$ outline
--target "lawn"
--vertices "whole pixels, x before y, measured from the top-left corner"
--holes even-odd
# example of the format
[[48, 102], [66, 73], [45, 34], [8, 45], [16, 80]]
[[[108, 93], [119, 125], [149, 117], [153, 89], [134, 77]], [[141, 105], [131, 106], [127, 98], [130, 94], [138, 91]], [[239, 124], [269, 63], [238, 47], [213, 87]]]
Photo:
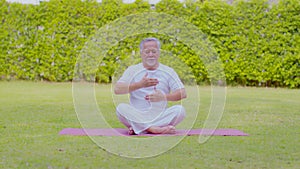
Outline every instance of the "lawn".
[[[224, 113], [218, 128], [232, 128], [241, 130], [249, 134], [249, 136], [231, 137], [213, 136], [204, 144], [198, 144], [198, 136], [186, 136], [178, 144], [168, 151], [153, 157], [136, 159], [122, 157], [103, 149], [87, 136], [63, 136], [58, 134], [63, 128], [76, 127], [81, 127], [74, 107], [72, 93], [72, 83], [22, 82], [24, 81], [8, 82], [1, 81], [0, 89], [0, 168], [45, 168], [49, 169], [60, 168], [79, 169], [98, 168], [192, 168], [206, 169], [249, 168], [254, 169], [263, 168], [268, 169], [287, 168], [300, 168], [300, 90], [266, 88], [228, 87]], [[188, 115], [183, 124], [189, 124], [195, 128], [201, 128], [209, 111], [210, 101], [210, 87], [206, 86], [199, 88], [200, 103], [199, 112], [196, 104], [185, 102]], [[123, 127], [117, 120], [114, 111], [118, 98], [112, 99], [111, 85], [95, 85], [97, 102], [109, 125], [116, 127]], [[198, 94], [193, 87], [187, 87], [190, 98], [198, 98]], [[131, 144], [130, 142], [123, 142], [124, 146]], [[199, 114], [196, 118], [194, 113]]]

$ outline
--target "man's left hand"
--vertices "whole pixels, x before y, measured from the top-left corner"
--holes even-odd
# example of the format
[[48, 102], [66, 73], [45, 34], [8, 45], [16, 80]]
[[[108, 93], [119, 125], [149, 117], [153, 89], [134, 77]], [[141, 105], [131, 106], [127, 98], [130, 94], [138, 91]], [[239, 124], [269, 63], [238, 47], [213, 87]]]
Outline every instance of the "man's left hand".
[[161, 91], [155, 89], [154, 92], [155, 93], [150, 94], [145, 96], [145, 99], [151, 102], [156, 102], [163, 101], [167, 100], [166, 99], [165, 93], [164, 95]]

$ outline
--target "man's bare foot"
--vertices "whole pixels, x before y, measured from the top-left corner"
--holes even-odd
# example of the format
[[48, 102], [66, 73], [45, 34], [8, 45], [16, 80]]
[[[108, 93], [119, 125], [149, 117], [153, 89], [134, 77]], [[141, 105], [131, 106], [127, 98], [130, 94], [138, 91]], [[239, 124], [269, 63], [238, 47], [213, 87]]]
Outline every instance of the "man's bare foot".
[[136, 133], [134, 131], [132, 127], [130, 127], [128, 133], [130, 135], [136, 135]]
[[147, 129], [146, 131], [150, 133], [157, 134], [175, 134], [176, 132], [175, 127], [171, 125], [167, 125], [169, 126], [159, 127], [153, 126]]

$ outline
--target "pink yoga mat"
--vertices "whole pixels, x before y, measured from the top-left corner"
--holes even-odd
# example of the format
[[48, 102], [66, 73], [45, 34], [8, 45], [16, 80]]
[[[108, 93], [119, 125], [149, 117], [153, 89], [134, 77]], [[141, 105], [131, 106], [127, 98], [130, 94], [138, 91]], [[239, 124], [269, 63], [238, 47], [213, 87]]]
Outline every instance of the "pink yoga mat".
[[206, 129], [190, 129], [192, 130], [177, 129], [175, 134], [150, 134], [130, 135], [128, 133], [128, 129], [121, 128], [101, 129], [92, 129], [72, 128], [65, 128], [58, 133], [61, 135], [65, 135], [86, 136], [86, 135], [93, 136], [172, 136], [189, 135], [187, 136], [194, 135], [201, 135], [199, 134], [205, 135], [226, 136], [248, 136], [248, 134], [236, 129], [218, 129], [214, 130]]

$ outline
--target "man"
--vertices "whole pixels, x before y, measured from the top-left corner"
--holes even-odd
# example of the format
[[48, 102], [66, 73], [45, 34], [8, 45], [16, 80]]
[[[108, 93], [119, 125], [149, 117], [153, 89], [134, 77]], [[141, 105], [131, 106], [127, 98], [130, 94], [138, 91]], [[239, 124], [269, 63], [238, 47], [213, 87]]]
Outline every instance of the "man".
[[155, 38], [145, 38], [140, 44], [140, 51], [142, 62], [136, 65], [131, 66], [126, 70], [122, 76], [117, 82], [114, 89], [115, 94], [126, 94], [130, 93], [130, 105], [122, 103], [117, 106], [116, 112], [119, 119], [125, 126], [129, 128], [129, 134], [151, 133], [156, 134], [175, 134], [175, 126], [183, 120], [185, 116], [185, 110], [183, 106], [177, 105], [167, 108], [167, 101], [178, 101], [186, 97], [186, 92], [184, 86], [175, 71], [171, 68], [163, 64], [159, 63], [160, 51], [160, 42]]

